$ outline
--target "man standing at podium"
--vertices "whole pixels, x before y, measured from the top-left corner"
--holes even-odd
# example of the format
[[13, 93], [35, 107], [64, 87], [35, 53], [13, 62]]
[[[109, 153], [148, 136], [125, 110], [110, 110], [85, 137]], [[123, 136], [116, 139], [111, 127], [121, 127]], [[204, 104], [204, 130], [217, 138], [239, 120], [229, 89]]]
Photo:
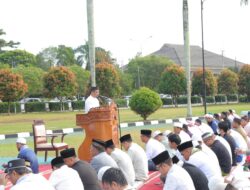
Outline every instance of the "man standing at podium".
[[91, 87], [91, 92], [90, 96], [86, 99], [85, 104], [85, 111], [86, 115], [88, 113], [90, 109], [98, 107], [100, 107], [100, 104], [98, 99], [97, 98], [99, 95], [99, 88], [97, 87]]

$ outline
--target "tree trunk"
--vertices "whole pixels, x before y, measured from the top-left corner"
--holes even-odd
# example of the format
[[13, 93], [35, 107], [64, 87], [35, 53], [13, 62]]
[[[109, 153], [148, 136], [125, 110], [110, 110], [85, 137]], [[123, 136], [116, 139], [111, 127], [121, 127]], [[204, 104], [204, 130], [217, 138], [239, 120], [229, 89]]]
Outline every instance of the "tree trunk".
[[92, 87], [96, 86], [95, 66], [95, 47], [94, 30], [94, 4], [93, 0], [87, 0], [87, 11], [88, 29], [88, 35], [89, 53], [89, 61], [90, 65], [91, 79], [91, 85]]
[[186, 69], [187, 87], [187, 117], [191, 117], [192, 116], [191, 99], [191, 85], [190, 68], [190, 52], [189, 35], [189, 29], [188, 6], [188, 0], [183, 0], [183, 25], [184, 43], [184, 62]]

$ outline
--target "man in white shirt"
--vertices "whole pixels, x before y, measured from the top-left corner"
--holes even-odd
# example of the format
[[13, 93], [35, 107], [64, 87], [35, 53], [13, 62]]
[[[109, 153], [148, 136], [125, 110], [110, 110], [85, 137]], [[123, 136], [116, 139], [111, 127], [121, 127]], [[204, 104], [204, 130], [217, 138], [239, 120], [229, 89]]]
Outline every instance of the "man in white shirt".
[[148, 163], [146, 154], [142, 147], [141, 147], [137, 144], [133, 142], [132, 143], [132, 138], [130, 134], [126, 134], [120, 138], [120, 141], [123, 147], [127, 152], [127, 153], [130, 157], [132, 161], [135, 172], [135, 177], [136, 181], [145, 181], [148, 177]]
[[167, 150], [155, 156], [152, 160], [160, 172], [161, 174], [161, 176], [166, 176], [165, 184], [164, 185], [163, 190], [195, 190], [194, 184], [190, 176], [187, 172], [186, 170], [185, 170], [181, 167], [177, 165], [172, 163], [172, 159], [170, 157]]
[[141, 130], [141, 141], [146, 144], [145, 150], [146, 148], [146, 153], [148, 161], [148, 169], [151, 171], [156, 171], [156, 168], [153, 162], [152, 163], [152, 158], [156, 157], [159, 154], [165, 150], [165, 148], [163, 144], [156, 140], [152, 138], [151, 139], [151, 135], [152, 131], [151, 130], [143, 129], [145, 130]]
[[126, 153], [121, 150], [117, 148], [116, 149], [112, 139], [109, 140], [104, 143], [106, 144], [105, 147], [106, 153], [110, 155], [115, 161], [116, 162], [118, 167], [121, 169], [125, 176], [128, 183], [128, 185], [133, 186], [135, 181], [135, 174], [132, 162], [130, 158]]
[[98, 87], [91, 87], [91, 92], [90, 96], [86, 99], [85, 104], [85, 111], [86, 115], [92, 108], [100, 107], [100, 104], [98, 99], [97, 98], [99, 95], [99, 91]]
[[53, 171], [49, 179], [49, 181], [56, 190], [73, 190], [71, 189], [78, 190], [84, 190], [81, 179], [80, 178], [78, 173], [74, 169], [70, 168], [66, 165], [65, 164], [62, 157], [55, 157], [51, 162], [51, 164]]
[[186, 132], [182, 130], [183, 126], [183, 124], [179, 122], [174, 122], [173, 125], [174, 129], [174, 133], [178, 135], [179, 135], [179, 136], [181, 139], [181, 143], [183, 143], [187, 141], [191, 140], [191, 138]]
[[[10, 189], [13, 190], [35, 190], [33, 189], [40, 190], [55, 190], [53, 187], [42, 175], [38, 174], [34, 174], [29, 171], [31, 170], [27, 168], [25, 164], [25, 160], [21, 159], [16, 159], [8, 162], [6, 170], [6, 176], [10, 181], [13, 185], [14, 186]], [[0, 189], [4, 187], [2, 186], [5, 184], [0, 184]]]

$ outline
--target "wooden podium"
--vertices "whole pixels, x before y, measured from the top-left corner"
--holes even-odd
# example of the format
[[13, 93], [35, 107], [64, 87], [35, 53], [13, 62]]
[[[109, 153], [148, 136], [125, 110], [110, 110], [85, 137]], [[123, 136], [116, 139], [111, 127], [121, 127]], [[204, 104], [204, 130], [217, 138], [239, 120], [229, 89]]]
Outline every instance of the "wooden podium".
[[86, 136], [83, 142], [80, 146], [78, 150], [78, 157], [82, 160], [88, 161], [89, 162], [92, 158], [90, 151], [90, 147], [92, 142], [92, 139], [99, 139], [105, 141], [110, 140], [108, 139], [113, 139], [114, 144], [117, 146], [119, 143], [118, 134], [119, 130], [118, 125], [118, 109], [115, 103], [113, 102], [108, 106], [100, 107], [96, 108], [92, 108], [87, 114], [77, 114], [76, 117], [76, 125], [82, 127], [85, 131]]

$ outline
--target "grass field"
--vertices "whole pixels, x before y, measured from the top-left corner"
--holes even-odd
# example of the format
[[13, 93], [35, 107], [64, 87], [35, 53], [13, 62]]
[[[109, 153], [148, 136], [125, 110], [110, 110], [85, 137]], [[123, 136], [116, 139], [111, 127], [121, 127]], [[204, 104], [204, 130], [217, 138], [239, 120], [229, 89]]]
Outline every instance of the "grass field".
[[[45, 121], [47, 129], [52, 129], [72, 128], [76, 127], [75, 120], [75, 115], [83, 112], [55, 112], [51, 113], [28, 113], [12, 115], [0, 115], [0, 134], [11, 134], [19, 132], [32, 132], [32, 124], [33, 120], [37, 119], [41, 119]], [[165, 119], [185, 117], [186, 115], [186, 107], [180, 108], [164, 108], [160, 109], [150, 116], [147, 120]], [[237, 113], [239, 113], [244, 110], [250, 110], [250, 104], [234, 104], [230, 105], [214, 105], [208, 106], [208, 112], [216, 113], [230, 109], [235, 109]], [[120, 112], [120, 118], [121, 122], [128, 122], [139, 121], [143, 119], [134, 113], [134, 112], [128, 109], [121, 109]], [[193, 116], [202, 116], [204, 112], [204, 108], [200, 106], [201, 107], [193, 107]]]

